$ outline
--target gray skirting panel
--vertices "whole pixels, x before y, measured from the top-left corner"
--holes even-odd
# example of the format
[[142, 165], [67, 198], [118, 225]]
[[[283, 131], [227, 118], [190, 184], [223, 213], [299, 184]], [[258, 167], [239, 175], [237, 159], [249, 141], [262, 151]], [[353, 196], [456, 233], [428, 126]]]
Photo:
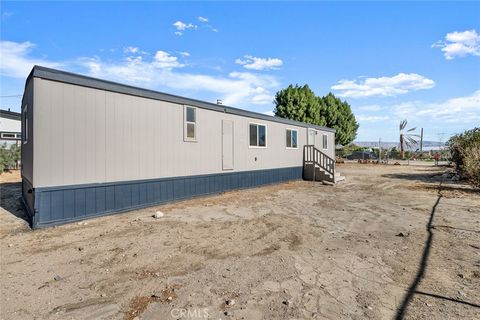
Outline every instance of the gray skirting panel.
[[190, 176], [110, 183], [38, 188], [34, 188], [34, 215], [32, 221], [32, 228], [38, 228], [62, 224], [102, 215], [106, 215], [183, 199], [204, 195], [219, 193], [224, 191], [248, 188], [302, 178], [303, 168], [299, 167], [273, 169]]

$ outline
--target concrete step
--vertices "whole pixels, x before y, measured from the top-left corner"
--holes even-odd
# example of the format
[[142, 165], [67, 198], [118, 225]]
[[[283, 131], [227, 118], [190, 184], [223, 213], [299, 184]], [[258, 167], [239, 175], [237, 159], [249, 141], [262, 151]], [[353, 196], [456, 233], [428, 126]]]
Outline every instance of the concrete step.
[[345, 181], [343, 180], [345, 180], [345, 176], [342, 176], [340, 172], [336, 171], [335, 174], [335, 182]]

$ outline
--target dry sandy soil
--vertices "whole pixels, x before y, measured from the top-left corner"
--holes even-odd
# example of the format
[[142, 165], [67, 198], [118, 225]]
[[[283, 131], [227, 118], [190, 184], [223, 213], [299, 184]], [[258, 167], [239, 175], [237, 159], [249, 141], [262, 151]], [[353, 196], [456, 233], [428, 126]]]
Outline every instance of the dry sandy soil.
[[[175, 203], [43, 230], [31, 231], [24, 221], [18, 203], [20, 186], [16, 174], [2, 174], [0, 221], [1, 279], [1, 319], [8, 319], [244, 319], [389, 319], [396, 318], [417, 319], [480, 318], [480, 193], [460, 183], [453, 183], [441, 176], [445, 169], [422, 166], [393, 166], [347, 164], [337, 166], [347, 180], [335, 186], [302, 181], [226, 193], [221, 195]], [[163, 218], [155, 219], [151, 216], [159, 209], [166, 214]]]

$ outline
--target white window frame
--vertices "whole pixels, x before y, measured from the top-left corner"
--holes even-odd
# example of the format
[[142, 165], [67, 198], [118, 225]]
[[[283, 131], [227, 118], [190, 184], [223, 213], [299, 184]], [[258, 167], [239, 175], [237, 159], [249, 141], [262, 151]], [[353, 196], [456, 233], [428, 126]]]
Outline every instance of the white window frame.
[[[289, 131], [293, 132], [295, 131], [297, 136], [297, 140], [296, 143], [297, 143], [295, 147], [288, 147], [288, 145], [286, 145], [286, 149], [298, 149], [298, 130], [296, 129], [290, 128], [286, 128], [286, 131], [285, 132], [287, 136], [288, 132]], [[293, 145], [292, 142], [292, 136], [291, 136], [290, 140], [291, 145]], [[286, 142], [286, 139], [285, 140]]]
[[23, 144], [27, 144], [28, 142], [29, 127], [28, 126], [28, 105], [26, 104], [23, 109], [22, 114], [22, 120], [24, 123], [22, 130], [23, 130]]
[[[196, 107], [191, 106], [187, 105], [184, 105], [184, 141], [187, 142], [197, 142], [198, 140], [198, 112], [197, 114], [198, 108]], [[187, 109], [190, 108], [194, 110], [195, 114], [195, 120], [196, 121], [192, 122], [187, 121]], [[194, 137], [188, 137], [188, 133], [187, 129], [189, 123], [194, 125]]]
[[[0, 134], [0, 138], [3, 139], [8, 139], [13, 140], [17, 138], [17, 135], [15, 133], [9, 132], [1, 132]], [[7, 136], [10, 135], [12, 136]]]
[[[267, 124], [263, 123], [261, 123], [249, 122], [248, 127], [248, 144], [249, 148], [255, 148], [264, 149], [268, 147], [268, 128]], [[250, 143], [250, 125], [256, 125], [257, 127], [257, 145], [255, 146], [251, 146]], [[259, 146], [259, 131], [258, 126], [264, 126], [265, 128], [265, 146]]]
[[327, 134], [323, 134], [322, 141], [322, 146], [323, 150], [328, 150], [328, 136]]

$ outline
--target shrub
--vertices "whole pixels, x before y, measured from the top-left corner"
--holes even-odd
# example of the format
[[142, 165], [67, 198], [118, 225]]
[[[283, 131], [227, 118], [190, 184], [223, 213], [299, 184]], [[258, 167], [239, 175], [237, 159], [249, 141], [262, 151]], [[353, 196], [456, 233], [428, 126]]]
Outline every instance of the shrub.
[[480, 188], [480, 141], [478, 145], [477, 145], [466, 148], [463, 152], [464, 156], [463, 163], [463, 171], [473, 186]]
[[365, 149], [367, 149], [366, 148], [358, 146], [354, 144], [348, 144], [341, 149], [337, 151], [337, 156], [342, 158], [346, 158], [349, 155], [356, 151], [361, 151]]
[[480, 128], [474, 128], [474, 129], [465, 131], [464, 133], [455, 135], [447, 142], [450, 152], [451, 161], [455, 163], [457, 171], [458, 171], [470, 181], [475, 187], [480, 187]]
[[0, 174], [6, 169], [15, 168], [17, 163], [20, 159], [20, 149], [17, 145], [13, 145], [9, 148], [4, 144], [0, 146]]

